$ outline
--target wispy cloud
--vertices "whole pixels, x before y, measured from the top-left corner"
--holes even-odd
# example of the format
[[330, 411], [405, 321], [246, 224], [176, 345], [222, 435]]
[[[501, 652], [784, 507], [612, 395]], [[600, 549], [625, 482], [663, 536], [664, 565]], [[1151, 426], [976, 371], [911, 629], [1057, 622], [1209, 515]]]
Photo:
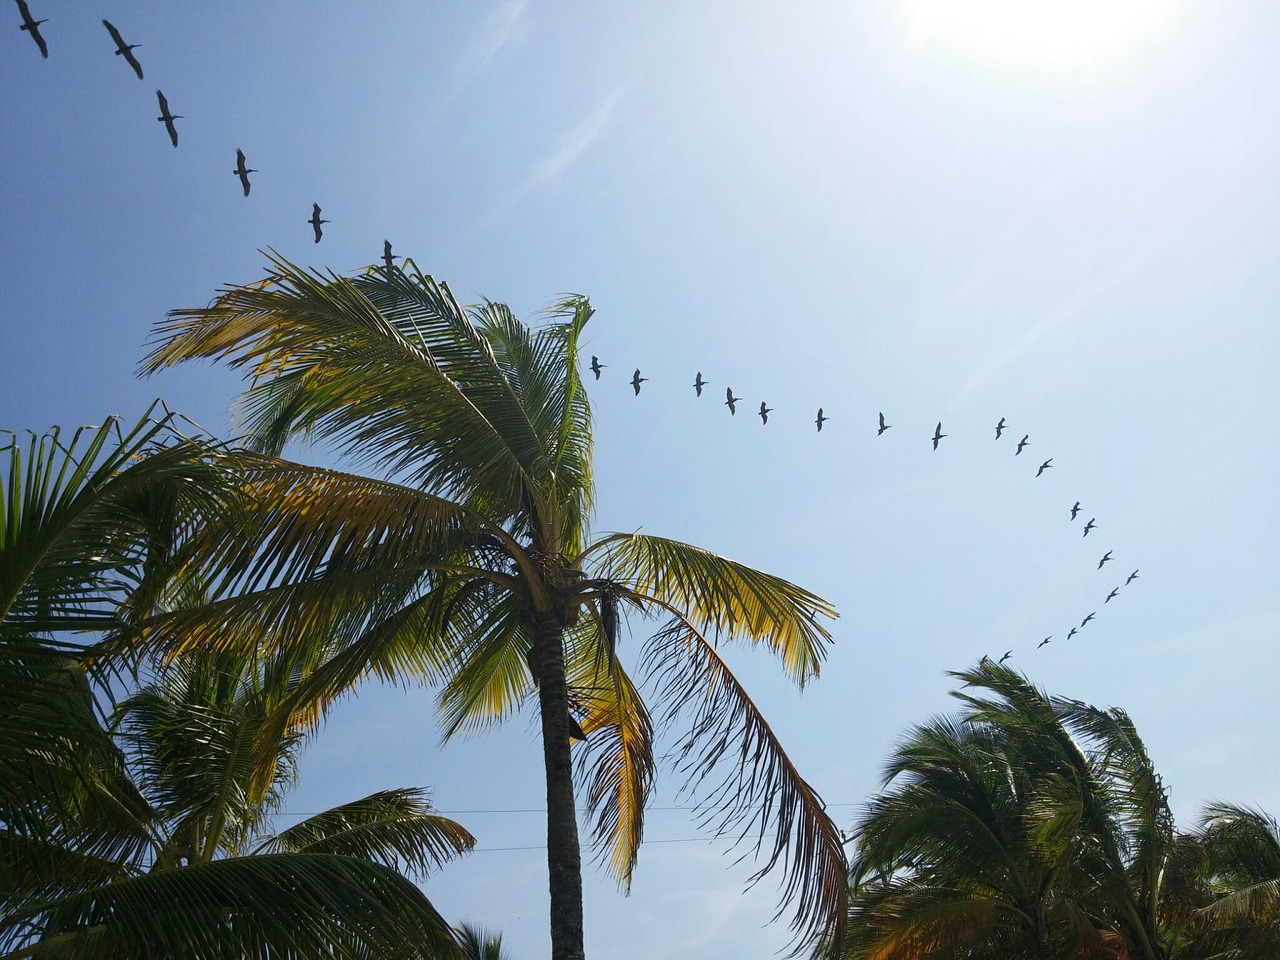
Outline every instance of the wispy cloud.
[[471, 73], [482, 71], [516, 35], [518, 27], [529, 0], [504, 0], [490, 15], [486, 20], [482, 34], [472, 46], [466, 59], [465, 68]]
[[535, 165], [526, 181], [515, 191], [515, 196], [521, 196], [538, 187], [556, 180], [580, 158], [602, 135], [623, 95], [622, 87], [611, 92], [600, 101], [590, 114], [565, 134], [550, 154]]

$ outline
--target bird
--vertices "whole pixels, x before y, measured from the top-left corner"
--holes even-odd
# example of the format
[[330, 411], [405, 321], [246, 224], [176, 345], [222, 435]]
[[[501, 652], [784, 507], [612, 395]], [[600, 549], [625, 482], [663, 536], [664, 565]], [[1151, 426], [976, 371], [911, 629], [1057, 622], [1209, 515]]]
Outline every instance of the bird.
[[998, 422], [995, 427], [996, 434], [995, 439], [1000, 439], [1006, 426], [1006, 418], [1002, 417]]
[[1052, 468], [1051, 463], [1052, 457], [1042, 463], [1039, 467], [1036, 475], [1037, 479], [1045, 470]]
[[157, 118], [158, 121], [164, 123], [173, 147], [177, 147], [178, 143], [178, 134], [173, 121], [177, 119], [183, 118], [182, 115], [172, 115], [166, 98], [160, 90], [156, 91], [161, 112], [161, 116]]
[[1050, 636], [1045, 638], [1037, 644], [1037, 649], [1038, 649], [1051, 642], [1052, 636], [1051, 634]]
[[593, 355], [592, 354], [590, 367], [597, 381], [599, 380], [601, 371], [603, 369], [607, 366], [600, 363], [597, 356]]
[[1005, 654], [998, 659], [997, 664], [1001, 664], [1011, 657], [1013, 651], [1011, 650], [1005, 652]]
[[877, 437], [882, 434], [887, 430], [890, 429], [892, 425], [886, 424], [883, 412], [879, 412], [879, 425], [877, 433]]
[[578, 721], [574, 718], [572, 714], [567, 714], [568, 735], [570, 740], [578, 740], [583, 741], [587, 740], [587, 736]]
[[941, 433], [941, 424], [940, 420], [937, 424], [932, 440], [932, 447], [935, 452], [937, 450], [940, 440], [948, 435]]
[[1129, 585], [1132, 581], [1139, 578], [1137, 569], [1135, 569], [1128, 577], [1125, 582], [1125, 586]]
[[[243, 189], [243, 193], [245, 197], [249, 196], [251, 184], [247, 175], [258, 170], [246, 167], [246, 159], [241, 149], [237, 149], [236, 153], [237, 161], [236, 169], [231, 172], [239, 177]], [[390, 254], [390, 246], [389, 242], [384, 242], [386, 255], [388, 258], [388, 266], [390, 266], [389, 260]]]
[[1096, 527], [1095, 518], [1090, 518], [1090, 519], [1085, 526], [1083, 536], [1087, 537], [1089, 532]]
[[631, 381], [636, 397], [640, 392], [642, 382], [646, 382], [648, 378], [641, 377], [639, 368], [636, 368]]
[[1113, 588], [1107, 596], [1104, 602], [1109, 602], [1118, 595], [1119, 589], [1118, 587]]
[[1080, 625], [1081, 629], [1089, 622], [1095, 618], [1097, 612], [1092, 612], [1083, 619]]
[[759, 414], [763, 424], [767, 425], [768, 415], [772, 410], [771, 408], [767, 408], [765, 401], [761, 401], [759, 412]]
[[1101, 569], [1105, 563], [1111, 561], [1113, 551], [1109, 550], [1098, 562], [1098, 569]]
[[726, 399], [725, 403], [729, 408], [732, 415], [736, 415], [736, 402], [741, 398], [736, 398], [733, 396], [732, 387], [726, 389]]
[[394, 268], [394, 258], [392, 251], [392, 245], [390, 241], [384, 239], [383, 260], [387, 270], [390, 271]]
[[703, 378], [700, 371], [698, 371], [693, 384], [697, 397], [701, 396], [703, 386], [707, 383]]
[[46, 42], [39, 32], [39, 25], [47, 21], [48, 19], [34, 20], [31, 15], [27, 3], [23, 0], [16, 0], [23, 20], [20, 30], [28, 32], [39, 48], [43, 57], [48, 59], [48, 50]]
[[1080, 501], [1077, 500], [1073, 505], [1070, 512], [1072, 522], [1076, 519], [1081, 507]]
[[1018, 443], [1015, 455], [1020, 455], [1023, 450], [1029, 443], [1029, 434], [1025, 434], [1023, 438]]
[[825, 417], [823, 413], [823, 408], [818, 408], [817, 417], [815, 421], [817, 427], [817, 431], [821, 432], [823, 424], [827, 420], [831, 418]]
[[320, 218], [321, 210], [318, 204], [313, 203], [313, 211], [312, 216], [308, 222], [313, 226], [315, 238], [314, 242], [318, 244], [323, 236], [321, 226], [321, 224], [331, 222]]
[[1069, 632], [1066, 638], [1068, 640], [1078, 632], [1078, 628], [1072, 627]]
[[143, 71], [140, 64], [132, 52], [140, 44], [126, 44], [119, 32], [110, 22], [105, 19], [101, 21], [110, 34], [117, 47], [115, 54], [122, 56], [131, 67], [139, 79], [143, 80]]

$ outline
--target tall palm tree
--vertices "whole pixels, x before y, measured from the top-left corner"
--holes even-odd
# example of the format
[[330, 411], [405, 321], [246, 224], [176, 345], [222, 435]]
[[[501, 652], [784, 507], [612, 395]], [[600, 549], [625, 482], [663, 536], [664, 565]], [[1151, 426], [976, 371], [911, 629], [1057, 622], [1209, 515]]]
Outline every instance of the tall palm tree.
[[[265, 668], [242, 666], [238, 680], [187, 684], [186, 690], [222, 694], [182, 702], [153, 693], [125, 711], [133, 753], [120, 750], [98, 709], [111, 688], [85, 671], [82, 648], [55, 639], [61, 633], [122, 630], [133, 606], [150, 610], [170, 582], [169, 549], [204, 516], [234, 508], [214, 448], [177, 435], [173, 416], [148, 416], [129, 429], [114, 418], [65, 438], [59, 430], [5, 444], [0, 504], [0, 788], [0, 956], [51, 958], [164, 957], [217, 960], [255, 955], [452, 956], [453, 935], [416, 886], [392, 866], [415, 871], [459, 852], [471, 842], [463, 830], [428, 813], [419, 794], [403, 791], [368, 798], [282, 832], [255, 851], [239, 849], [285, 781], [298, 741], [277, 739], [272, 750], [265, 701], [245, 695], [267, 691]], [[215, 678], [189, 658], [165, 670], [169, 681], [178, 673]]]
[[[214, 524], [187, 543], [186, 561], [215, 587], [215, 603], [150, 622], [147, 641], [171, 649], [249, 636], [260, 649], [322, 636], [325, 653], [312, 655], [297, 697], [324, 705], [367, 676], [436, 683], [446, 736], [502, 721], [536, 690], [545, 765], [552, 953], [559, 960], [583, 957], [581, 874], [570, 737], [579, 737], [586, 803], [612, 872], [627, 885], [636, 861], [654, 770], [654, 731], [685, 713], [689, 728], [680, 746], [685, 771], [705, 784], [719, 826], [739, 825], [766, 857], [758, 876], [781, 866], [799, 935], [830, 931], [844, 922], [844, 860], [838, 832], [721, 654], [726, 643], [742, 640], [770, 651], [799, 685], [817, 676], [830, 636], [823, 620], [836, 614], [824, 600], [784, 580], [679, 541], [632, 532], [592, 538], [589, 527], [594, 499], [591, 410], [579, 372], [578, 341], [592, 310], [585, 297], [568, 297], [553, 309], [551, 322], [533, 332], [497, 302], [467, 308], [409, 261], [403, 269], [374, 268], [352, 278], [306, 271], [274, 256], [266, 281], [223, 289], [211, 306], [172, 312], [143, 368], [146, 373], [195, 358], [216, 358], [245, 369], [249, 384], [240, 400], [249, 447], [234, 459], [250, 494], [236, 526]], [[619, 622], [629, 614], [661, 620], [639, 658], [661, 710], [656, 719], [618, 654]], [[375, 478], [307, 467], [278, 459], [287, 441], [326, 439]]]

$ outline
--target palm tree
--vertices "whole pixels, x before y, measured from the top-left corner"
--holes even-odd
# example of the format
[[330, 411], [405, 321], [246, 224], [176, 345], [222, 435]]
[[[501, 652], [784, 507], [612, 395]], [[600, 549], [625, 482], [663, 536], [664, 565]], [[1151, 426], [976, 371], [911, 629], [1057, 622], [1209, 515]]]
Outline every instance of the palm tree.
[[511, 960], [502, 948], [502, 936], [487, 929], [464, 922], [455, 929], [465, 960]]
[[[419, 872], [470, 846], [469, 834], [428, 812], [420, 793], [393, 790], [312, 818], [247, 850], [244, 843], [285, 784], [298, 739], [267, 741], [275, 727], [265, 724], [270, 660], [213, 670], [210, 653], [183, 658], [161, 672], [160, 687], [138, 696], [120, 711], [120, 734], [132, 747], [122, 752], [104, 723], [98, 706], [114, 684], [86, 672], [82, 648], [54, 639], [60, 632], [123, 630], [131, 606], [149, 610], [172, 582], [169, 550], [199, 518], [233, 508], [214, 448], [177, 435], [173, 416], [148, 416], [127, 430], [113, 417], [99, 428], [81, 428], [67, 442], [57, 430], [0, 448], [7, 461], [0, 505], [0, 825], [0, 957], [56, 958], [164, 957], [218, 960], [254, 955], [451, 956], [456, 948], [451, 932], [416, 886], [392, 867]], [[293, 675], [297, 669], [277, 660], [274, 673]], [[179, 689], [202, 697], [173, 698]]]
[[[552, 310], [552, 322], [533, 332], [497, 302], [463, 309], [448, 289], [408, 264], [402, 269], [373, 268], [352, 278], [308, 272], [273, 256], [266, 281], [224, 289], [209, 307], [172, 312], [142, 370], [150, 372], [193, 358], [217, 358], [246, 369], [250, 384], [240, 399], [250, 448], [233, 458], [250, 494], [236, 527], [214, 524], [187, 543], [186, 561], [215, 587], [216, 603], [151, 621], [145, 640], [168, 650], [247, 636], [263, 650], [322, 636], [325, 654], [313, 654], [297, 697], [323, 705], [368, 676], [437, 684], [445, 736], [502, 721], [536, 690], [545, 761], [552, 953], [559, 960], [583, 957], [580, 859], [570, 738], [579, 736], [585, 799], [610, 867], [625, 887], [635, 865], [654, 768], [654, 731], [686, 713], [690, 728], [679, 746], [687, 774], [706, 782], [719, 826], [740, 825], [767, 857], [756, 878], [779, 866], [796, 905], [793, 924], [800, 935], [838, 928], [844, 917], [844, 860], [837, 831], [721, 654], [734, 639], [767, 648], [799, 685], [817, 676], [830, 636], [822, 621], [835, 613], [823, 599], [780, 579], [683, 542], [637, 533], [590, 536], [593, 495], [591, 410], [578, 369], [578, 341], [593, 309], [583, 297], [567, 297]], [[655, 718], [618, 654], [619, 622], [629, 614], [663, 620], [639, 658], [663, 711]], [[364, 477], [279, 460], [286, 441], [322, 438], [378, 476]]]
[[1275, 819], [1260, 809], [1229, 803], [1217, 803], [1209, 806], [1202, 815], [1198, 835], [1204, 854], [1204, 874], [1214, 896], [1214, 901], [1201, 910], [1196, 918], [1202, 956], [1245, 959], [1251, 957], [1280, 956], [1280, 830]]

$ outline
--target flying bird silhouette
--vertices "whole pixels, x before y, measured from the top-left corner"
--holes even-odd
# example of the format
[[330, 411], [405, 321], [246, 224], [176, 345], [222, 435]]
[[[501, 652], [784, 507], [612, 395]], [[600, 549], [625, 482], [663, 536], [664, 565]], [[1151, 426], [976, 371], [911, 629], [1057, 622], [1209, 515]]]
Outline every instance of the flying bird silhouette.
[[932, 440], [932, 448], [935, 452], [938, 447], [940, 440], [948, 435], [941, 433], [941, 424], [940, 420], [937, 424]]
[[1118, 595], [1119, 587], [1117, 587], [1112, 589], [1110, 593], [1107, 596], [1104, 602], [1109, 602]]
[[[248, 174], [254, 172], [259, 172], [255, 169], [246, 167], [246, 159], [241, 149], [237, 149], [236, 153], [237, 161], [236, 169], [231, 172], [239, 177], [243, 190], [243, 194], [246, 198], [249, 196], [251, 185], [249, 179]], [[389, 257], [390, 244], [386, 243], [385, 248], [387, 256]]]
[[733, 396], [732, 387], [726, 389], [726, 399], [725, 403], [729, 408], [732, 415], [736, 415], [736, 403], [741, 398], [736, 398]]
[[693, 384], [697, 397], [701, 396], [703, 386], [707, 383], [703, 378], [700, 371], [698, 371]]
[[320, 217], [321, 209], [318, 204], [313, 203], [313, 211], [312, 216], [308, 222], [313, 226], [314, 232], [314, 242], [318, 244], [323, 236], [321, 224], [331, 222]]
[[995, 426], [995, 439], [1000, 439], [1006, 426], [1006, 418], [1002, 417]]
[[1076, 519], [1081, 507], [1080, 501], [1077, 500], [1073, 505], [1070, 512], [1072, 522]]
[[1125, 582], [1125, 586], [1129, 585], [1133, 580], [1138, 579], [1138, 571], [1136, 568], [1128, 577]]
[[593, 355], [592, 354], [590, 367], [597, 381], [599, 380], [601, 371], [603, 369], [607, 366], [599, 363], [597, 356]]
[[1069, 640], [1073, 636], [1078, 633], [1078, 628], [1072, 627], [1069, 632], [1066, 638]]
[[1051, 463], [1052, 457], [1042, 463], [1039, 467], [1036, 474], [1037, 479], [1046, 470], [1052, 468]]
[[1105, 563], [1111, 561], [1113, 551], [1109, 550], [1098, 562], [1098, 569], [1101, 569]]
[[123, 56], [126, 61], [132, 68], [139, 80], [143, 80], [143, 71], [140, 64], [132, 52], [140, 44], [126, 44], [119, 32], [110, 22], [105, 19], [101, 21], [110, 34], [116, 45], [115, 55]]
[[1008, 651], [1006, 651], [1004, 655], [998, 659], [997, 664], [1001, 664], [1011, 657], [1012, 653], [1012, 649]]
[[1092, 612], [1082, 620], [1080, 627], [1083, 628], [1089, 622], [1095, 618], [1097, 612]]
[[567, 716], [568, 735], [570, 740], [576, 740], [583, 741], [587, 740], [587, 736], [579, 723], [570, 712]]
[[821, 433], [823, 423], [830, 418], [823, 415], [823, 408], [820, 407], [817, 413], [817, 417], [815, 421], [817, 427], [817, 431]]
[[760, 405], [759, 413], [758, 414], [762, 420], [763, 424], [767, 425], [768, 415], [772, 410], [771, 408], [767, 408], [766, 404], [763, 400]]
[[639, 368], [636, 368], [631, 381], [636, 397], [640, 394], [641, 384], [649, 379], [641, 377]]
[[890, 425], [885, 422], [885, 418], [883, 412], [879, 412], [879, 424], [877, 434], [877, 436], [883, 434], [886, 430], [891, 428], [892, 425]]
[[157, 118], [158, 122], [164, 123], [173, 147], [177, 147], [178, 143], [178, 134], [173, 120], [183, 118], [182, 115], [172, 115], [166, 98], [160, 90], [156, 91], [161, 112], [161, 115]]
[[1020, 455], [1023, 450], [1029, 443], [1029, 434], [1026, 434], [1018, 443], [1015, 455]]
[[1083, 536], [1087, 537], [1089, 532], [1096, 527], [1095, 520], [1097, 518], [1090, 518], [1084, 528]]
[[389, 273], [394, 268], [394, 263], [395, 257], [392, 251], [392, 245], [390, 241], [384, 239], [383, 260], [385, 267]]
[[27, 3], [23, 0], [16, 0], [23, 21], [19, 29], [28, 32], [40, 50], [43, 57], [48, 59], [48, 51], [47, 44], [39, 31], [39, 25], [47, 21], [48, 19], [34, 20], [31, 15]]
[[1052, 636], [1051, 634], [1050, 636], [1045, 638], [1037, 644], [1037, 649], [1038, 649], [1051, 642]]

